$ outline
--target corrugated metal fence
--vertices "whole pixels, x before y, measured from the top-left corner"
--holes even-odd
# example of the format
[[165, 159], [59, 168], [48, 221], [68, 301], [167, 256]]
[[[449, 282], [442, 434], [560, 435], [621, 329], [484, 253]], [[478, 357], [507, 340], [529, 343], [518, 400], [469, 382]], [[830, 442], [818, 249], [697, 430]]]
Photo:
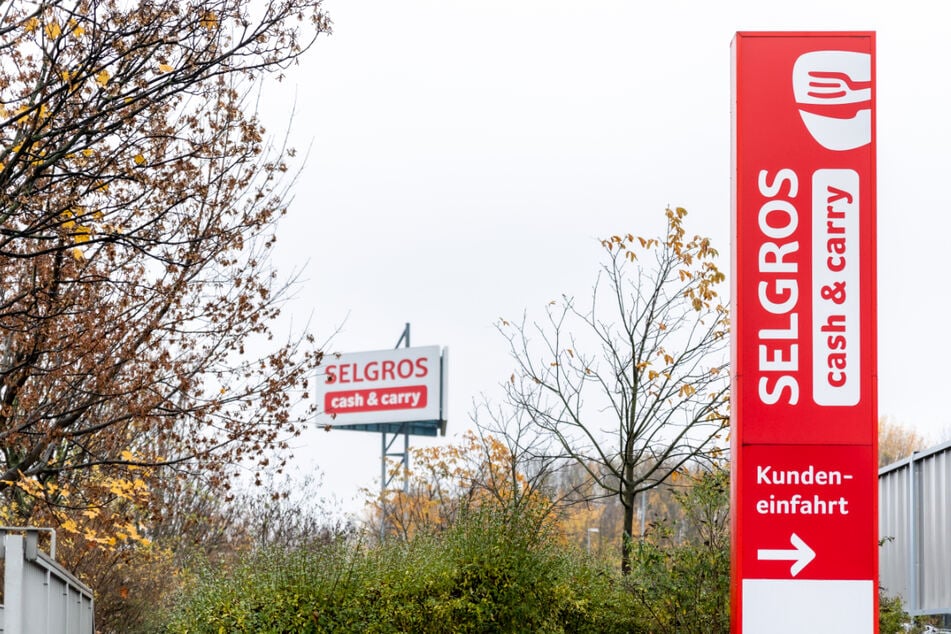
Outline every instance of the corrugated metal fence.
[[951, 442], [924, 451], [914, 453], [911, 457], [879, 469], [879, 533], [883, 543], [880, 549], [880, 568], [881, 584], [889, 595], [897, 595], [903, 598], [906, 610], [913, 615], [936, 614], [951, 614]]
[[2, 536], [3, 591], [0, 609], [0, 632], [7, 634], [94, 634], [94, 615], [92, 591], [55, 562], [55, 533], [53, 537], [49, 556], [39, 549], [39, 533], [44, 529], [9, 529], [0, 527]]

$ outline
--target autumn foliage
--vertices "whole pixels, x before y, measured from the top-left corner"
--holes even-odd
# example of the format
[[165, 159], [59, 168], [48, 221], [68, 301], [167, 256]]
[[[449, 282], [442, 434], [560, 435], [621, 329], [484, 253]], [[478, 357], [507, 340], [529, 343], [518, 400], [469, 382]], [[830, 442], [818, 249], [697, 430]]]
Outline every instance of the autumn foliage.
[[878, 422], [878, 448], [879, 458], [878, 463], [881, 467], [911, 456], [914, 451], [921, 451], [927, 447], [927, 443], [924, 437], [912, 428], [908, 427], [886, 417], [881, 417]]
[[393, 487], [381, 495], [367, 491], [370, 524], [377, 526], [385, 522], [385, 533], [408, 540], [419, 534], [445, 531], [468, 514], [481, 510], [492, 510], [523, 518], [540, 531], [552, 528], [557, 510], [555, 503], [536, 482], [531, 481], [506, 444], [496, 436], [468, 430], [456, 442], [441, 446], [415, 448], [411, 450], [410, 471], [404, 472], [401, 463], [392, 463]]
[[55, 526], [64, 537], [61, 553], [69, 558], [69, 545], [115, 549], [145, 544], [154, 509], [153, 491], [168, 477], [201, 471], [211, 487], [225, 487], [229, 465], [244, 461], [263, 469], [275, 447], [294, 432], [293, 403], [306, 395], [306, 379], [320, 354], [300, 338], [274, 342], [270, 325], [278, 313], [288, 285], [269, 268], [275, 223], [286, 211], [294, 150], [269, 138], [255, 110], [255, 95], [266, 77], [282, 73], [330, 26], [317, 0], [282, 0], [260, 3], [231, 0], [135, 2], [85, 0], [73, 2], [6, 3], [0, 17], [0, 305], [0, 512], [5, 523]]

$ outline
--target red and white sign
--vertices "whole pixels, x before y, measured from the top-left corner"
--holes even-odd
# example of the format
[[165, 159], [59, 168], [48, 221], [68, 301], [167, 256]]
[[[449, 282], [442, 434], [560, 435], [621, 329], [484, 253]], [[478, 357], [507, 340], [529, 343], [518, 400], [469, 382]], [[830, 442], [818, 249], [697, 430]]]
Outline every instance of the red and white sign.
[[437, 346], [431, 346], [334, 355], [328, 355], [317, 371], [318, 424], [335, 425], [435, 421], [442, 420], [443, 369], [441, 349]]
[[733, 480], [732, 631], [750, 634], [761, 632], [873, 632], [877, 627], [877, 450], [875, 270], [875, 128], [874, 33], [738, 33], [733, 43], [733, 125], [734, 133], [732, 406]]

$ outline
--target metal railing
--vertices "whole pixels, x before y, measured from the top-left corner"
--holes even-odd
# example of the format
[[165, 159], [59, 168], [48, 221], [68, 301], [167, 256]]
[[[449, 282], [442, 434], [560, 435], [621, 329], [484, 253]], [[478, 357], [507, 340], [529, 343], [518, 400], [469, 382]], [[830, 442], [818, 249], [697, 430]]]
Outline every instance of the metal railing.
[[[0, 634], [94, 634], [94, 606], [92, 590], [82, 583], [55, 561], [55, 532], [51, 529], [27, 527], [0, 527], [2, 537], [3, 591], [0, 609]], [[50, 532], [50, 554], [43, 552], [39, 546], [39, 535], [44, 532]]]

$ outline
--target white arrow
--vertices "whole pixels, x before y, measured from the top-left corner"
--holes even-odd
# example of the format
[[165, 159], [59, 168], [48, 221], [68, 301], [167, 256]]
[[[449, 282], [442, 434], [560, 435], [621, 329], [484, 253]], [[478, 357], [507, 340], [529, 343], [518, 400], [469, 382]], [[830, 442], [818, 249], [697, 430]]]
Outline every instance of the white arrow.
[[815, 558], [815, 552], [796, 534], [792, 533], [790, 539], [793, 549], [760, 549], [756, 552], [758, 560], [779, 561], [791, 561], [795, 562], [791, 568], [790, 572], [793, 578]]

